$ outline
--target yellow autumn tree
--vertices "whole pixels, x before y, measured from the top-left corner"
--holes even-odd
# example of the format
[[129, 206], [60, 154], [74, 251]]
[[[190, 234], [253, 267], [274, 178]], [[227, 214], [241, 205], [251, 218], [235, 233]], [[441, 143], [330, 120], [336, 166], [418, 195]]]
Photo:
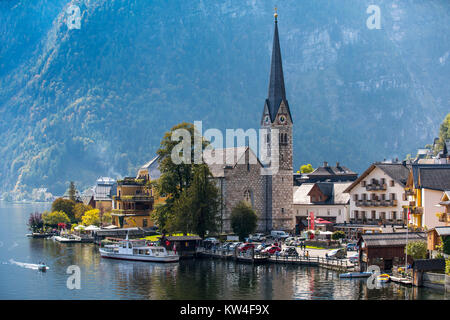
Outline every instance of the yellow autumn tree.
[[93, 225], [99, 226], [101, 222], [100, 219], [100, 212], [98, 209], [94, 209], [92, 210], [86, 211], [82, 217], [82, 224], [86, 226]]

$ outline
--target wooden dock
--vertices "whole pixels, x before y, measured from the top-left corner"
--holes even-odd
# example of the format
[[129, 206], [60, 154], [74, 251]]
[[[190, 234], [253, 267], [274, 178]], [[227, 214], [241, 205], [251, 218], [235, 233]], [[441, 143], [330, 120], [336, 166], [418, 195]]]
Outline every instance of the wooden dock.
[[274, 263], [287, 264], [311, 266], [317, 266], [341, 272], [346, 272], [355, 270], [355, 265], [344, 259], [328, 259], [320, 257], [284, 256], [252, 255], [250, 252], [246, 253], [241, 253], [218, 250], [200, 250], [196, 253], [198, 257], [212, 258], [228, 260], [232, 260], [241, 262], [257, 264], [262, 263]]

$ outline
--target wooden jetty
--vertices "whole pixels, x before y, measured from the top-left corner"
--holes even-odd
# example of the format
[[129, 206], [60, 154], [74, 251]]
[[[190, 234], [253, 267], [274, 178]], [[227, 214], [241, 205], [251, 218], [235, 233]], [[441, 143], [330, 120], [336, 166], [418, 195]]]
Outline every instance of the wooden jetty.
[[355, 270], [355, 265], [344, 259], [328, 259], [320, 257], [294, 256], [274, 256], [254, 254], [251, 252], [242, 253], [219, 250], [211, 250], [201, 249], [197, 251], [197, 256], [201, 257], [221, 259], [256, 264], [261, 263], [275, 263], [299, 265], [313, 266], [317, 266], [341, 272], [346, 272]]

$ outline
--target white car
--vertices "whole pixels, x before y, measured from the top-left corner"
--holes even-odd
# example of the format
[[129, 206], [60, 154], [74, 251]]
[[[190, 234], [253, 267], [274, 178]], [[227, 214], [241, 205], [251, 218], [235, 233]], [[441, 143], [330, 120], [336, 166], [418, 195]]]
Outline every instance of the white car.
[[217, 244], [221, 242], [217, 239], [213, 237], [208, 237], [210, 238], [207, 238], [203, 241], [208, 242], [210, 242], [214, 244]]
[[348, 256], [349, 261], [352, 263], [357, 263], [359, 260], [359, 254], [357, 253], [353, 253], [352, 255]]

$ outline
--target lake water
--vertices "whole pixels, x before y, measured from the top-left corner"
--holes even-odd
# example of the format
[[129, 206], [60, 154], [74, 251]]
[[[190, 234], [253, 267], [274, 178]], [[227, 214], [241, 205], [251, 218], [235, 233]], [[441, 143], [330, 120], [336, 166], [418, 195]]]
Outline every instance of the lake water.
[[[187, 260], [174, 264], [163, 264], [102, 259], [99, 255], [97, 246], [90, 244], [63, 244], [47, 239], [33, 239], [25, 237], [28, 232], [26, 224], [29, 214], [35, 211], [41, 212], [49, 208], [50, 204], [15, 204], [0, 202], [0, 299], [194, 299], [354, 299], [449, 299], [443, 292], [422, 288], [409, 288], [393, 283], [388, 283], [381, 289], [367, 289], [366, 279], [339, 279], [337, 272], [314, 267], [288, 266], [267, 264], [256, 266], [240, 263], [205, 259]], [[67, 268], [72, 265], [78, 266], [81, 271], [81, 288], [70, 290], [67, 286], [68, 277]], [[50, 268], [45, 274], [31, 268], [23, 263], [36, 264], [43, 260]]]

